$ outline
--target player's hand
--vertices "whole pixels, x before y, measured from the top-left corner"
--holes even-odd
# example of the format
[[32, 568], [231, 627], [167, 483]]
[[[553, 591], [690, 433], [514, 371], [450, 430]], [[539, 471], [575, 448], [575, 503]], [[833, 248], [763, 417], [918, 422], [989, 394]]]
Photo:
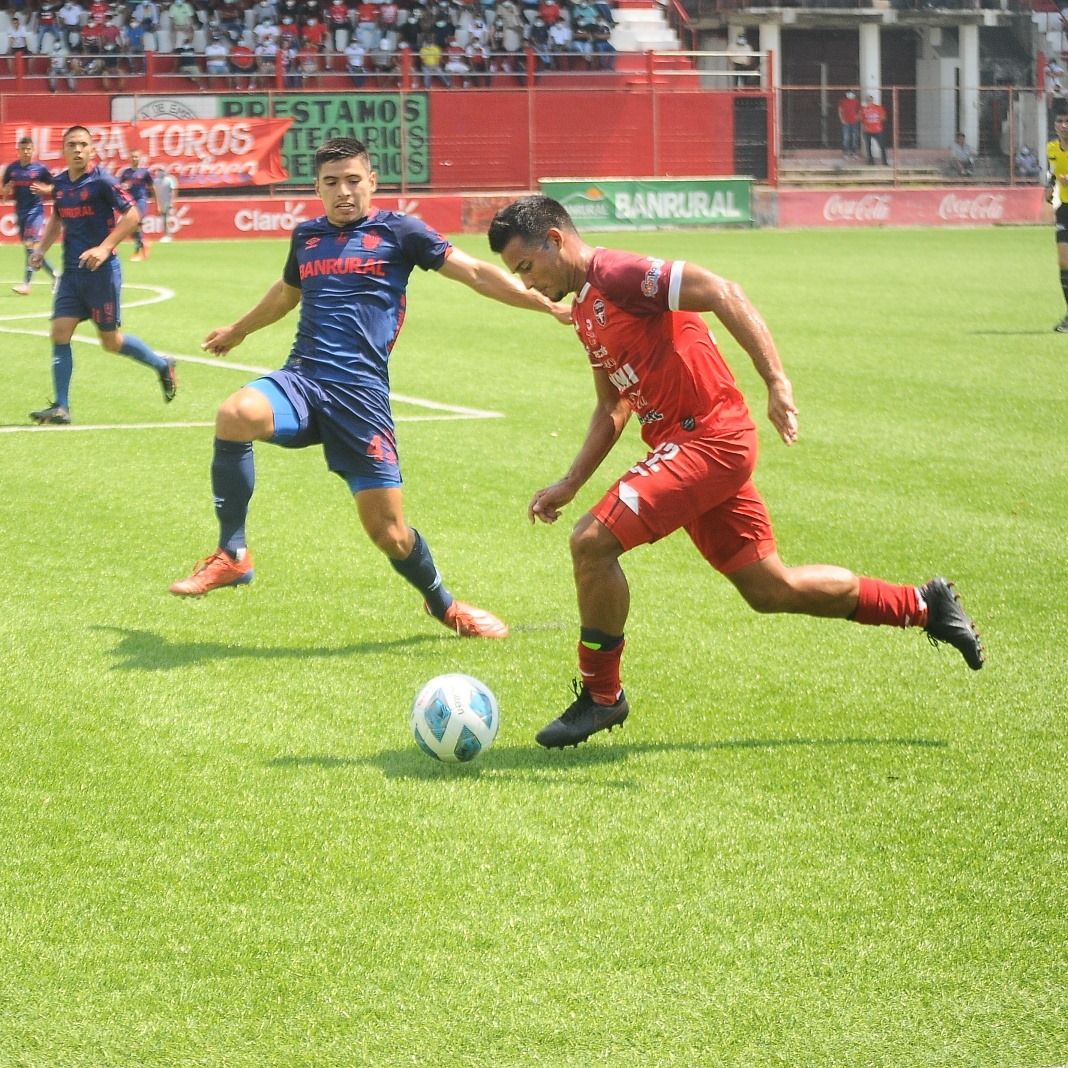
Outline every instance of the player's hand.
[[567, 325], [570, 325], [572, 321], [571, 316], [571, 306], [562, 302], [554, 302], [551, 306], [550, 310], [553, 317], [557, 322]]
[[236, 331], [232, 325], [214, 329], [207, 336], [201, 344], [201, 349], [217, 356], [224, 356], [243, 341], [246, 335]]
[[794, 404], [791, 383], [784, 378], [769, 386], [768, 416], [784, 443], [789, 446], [798, 440], [798, 410]]
[[84, 251], [79, 258], [79, 262], [81, 266], [93, 271], [97, 269], [110, 258], [111, 251], [103, 246], [97, 246]]
[[42, 267], [44, 259], [44, 252], [34, 250], [29, 254], [29, 265], [32, 270], [38, 270]]
[[528, 517], [531, 524], [538, 520], [548, 524], [554, 523], [560, 516], [562, 508], [573, 499], [575, 491], [571, 486], [567, 479], [562, 479], [549, 486], [541, 489], [535, 493], [528, 508]]

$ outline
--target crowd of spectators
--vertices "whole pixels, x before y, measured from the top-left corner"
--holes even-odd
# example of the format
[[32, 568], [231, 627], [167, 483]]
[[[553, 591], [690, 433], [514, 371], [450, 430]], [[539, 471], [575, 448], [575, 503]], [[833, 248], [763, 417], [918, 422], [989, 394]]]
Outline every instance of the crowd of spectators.
[[529, 55], [539, 70], [614, 70], [616, 52], [610, 40], [615, 21], [610, 0], [331, 0], [111, 0], [15, 0], [0, 16], [0, 56], [5, 56], [10, 70], [16, 53], [47, 67], [50, 89], [75, 88], [75, 77], [88, 74], [102, 79], [105, 88], [126, 73], [142, 74], [147, 51], [173, 56], [175, 69], [203, 88], [224, 84], [239, 89], [273, 85], [280, 65], [285, 87], [314, 86], [315, 78], [327, 72], [343, 72], [356, 88], [390, 83], [397, 75], [402, 50], [407, 49], [416, 75], [425, 86], [478, 86], [500, 73], [525, 75]]

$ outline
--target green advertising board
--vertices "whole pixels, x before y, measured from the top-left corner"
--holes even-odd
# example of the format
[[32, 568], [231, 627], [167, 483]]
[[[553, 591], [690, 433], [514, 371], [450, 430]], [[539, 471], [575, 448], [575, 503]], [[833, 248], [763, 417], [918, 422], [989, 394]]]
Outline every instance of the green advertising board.
[[579, 179], [540, 179], [542, 193], [560, 202], [568, 211], [579, 229], [628, 229], [670, 227], [700, 227], [752, 223], [751, 193], [753, 179], [733, 177], [729, 178], [679, 179], [668, 178], [583, 180]]
[[427, 94], [423, 93], [347, 93], [343, 95], [302, 93], [295, 94], [220, 96], [218, 100], [220, 117], [292, 118], [293, 122], [283, 142], [282, 152], [290, 178], [284, 185], [307, 186], [314, 182], [313, 153], [322, 142], [332, 137], [356, 137], [367, 145], [381, 185], [428, 184], [430, 172]]

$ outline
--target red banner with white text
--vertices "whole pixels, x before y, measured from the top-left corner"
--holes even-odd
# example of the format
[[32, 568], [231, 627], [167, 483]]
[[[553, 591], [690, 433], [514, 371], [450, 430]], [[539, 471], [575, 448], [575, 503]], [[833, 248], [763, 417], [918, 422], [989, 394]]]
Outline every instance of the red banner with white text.
[[[182, 199], [180, 186], [178, 201], [169, 218], [169, 235], [179, 240], [202, 239], [288, 238], [296, 226], [323, 213], [323, 203], [317, 198], [234, 197], [213, 199]], [[375, 196], [374, 207], [381, 210], [397, 210], [416, 216], [441, 233], [457, 233], [467, 229], [464, 199], [455, 195], [402, 197]], [[0, 239], [7, 241], [17, 240], [17, 220], [11, 208], [5, 204], [5, 213], [0, 216]], [[163, 221], [151, 206], [141, 228], [150, 240], [161, 237]]]
[[780, 190], [778, 194], [778, 224], [784, 227], [946, 226], [1036, 223], [1045, 219], [1045, 207], [1042, 188], [1037, 186], [1015, 187], [953, 187], [922, 189], [902, 189], [898, 188], [822, 190]]
[[[288, 178], [281, 151], [283, 138], [292, 119], [236, 118], [211, 119], [160, 119], [130, 123], [87, 124], [100, 162], [116, 175], [128, 165], [131, 150], [140, 150], [144, 167], [162, 167], [177, 179], [180, 188], [191, 189], [242, 186], [262, 186], [282, 182]], [[17, 159], [17, 141], [24, 136], [32, 137], [35, 145], [34, 157], [54, 172], [65, 168], [61, 143], [66, 126], [26, 123], [5, 123], [0, 126], [0, 160]]]

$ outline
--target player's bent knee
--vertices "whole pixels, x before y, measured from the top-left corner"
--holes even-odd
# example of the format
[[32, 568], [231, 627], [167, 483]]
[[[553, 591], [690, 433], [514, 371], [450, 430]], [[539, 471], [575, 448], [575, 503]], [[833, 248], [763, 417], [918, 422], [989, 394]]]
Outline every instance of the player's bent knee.
[[587, 514], [576, 524], [571, 533], [569, 542], [572, 558], [576, 563], [581, 561], [594, 562], [602, 560], [615, 560], [622, 552], [622, 546], [613, 533], [592, 515]]
[[216, 435], [227, 440], [252, 440], [269, 437], [273, 434], [273, 411], [267, 399], [260, 393], [254, 390], [242, 389], [228, 397], [219, 407], [216, 417]]

